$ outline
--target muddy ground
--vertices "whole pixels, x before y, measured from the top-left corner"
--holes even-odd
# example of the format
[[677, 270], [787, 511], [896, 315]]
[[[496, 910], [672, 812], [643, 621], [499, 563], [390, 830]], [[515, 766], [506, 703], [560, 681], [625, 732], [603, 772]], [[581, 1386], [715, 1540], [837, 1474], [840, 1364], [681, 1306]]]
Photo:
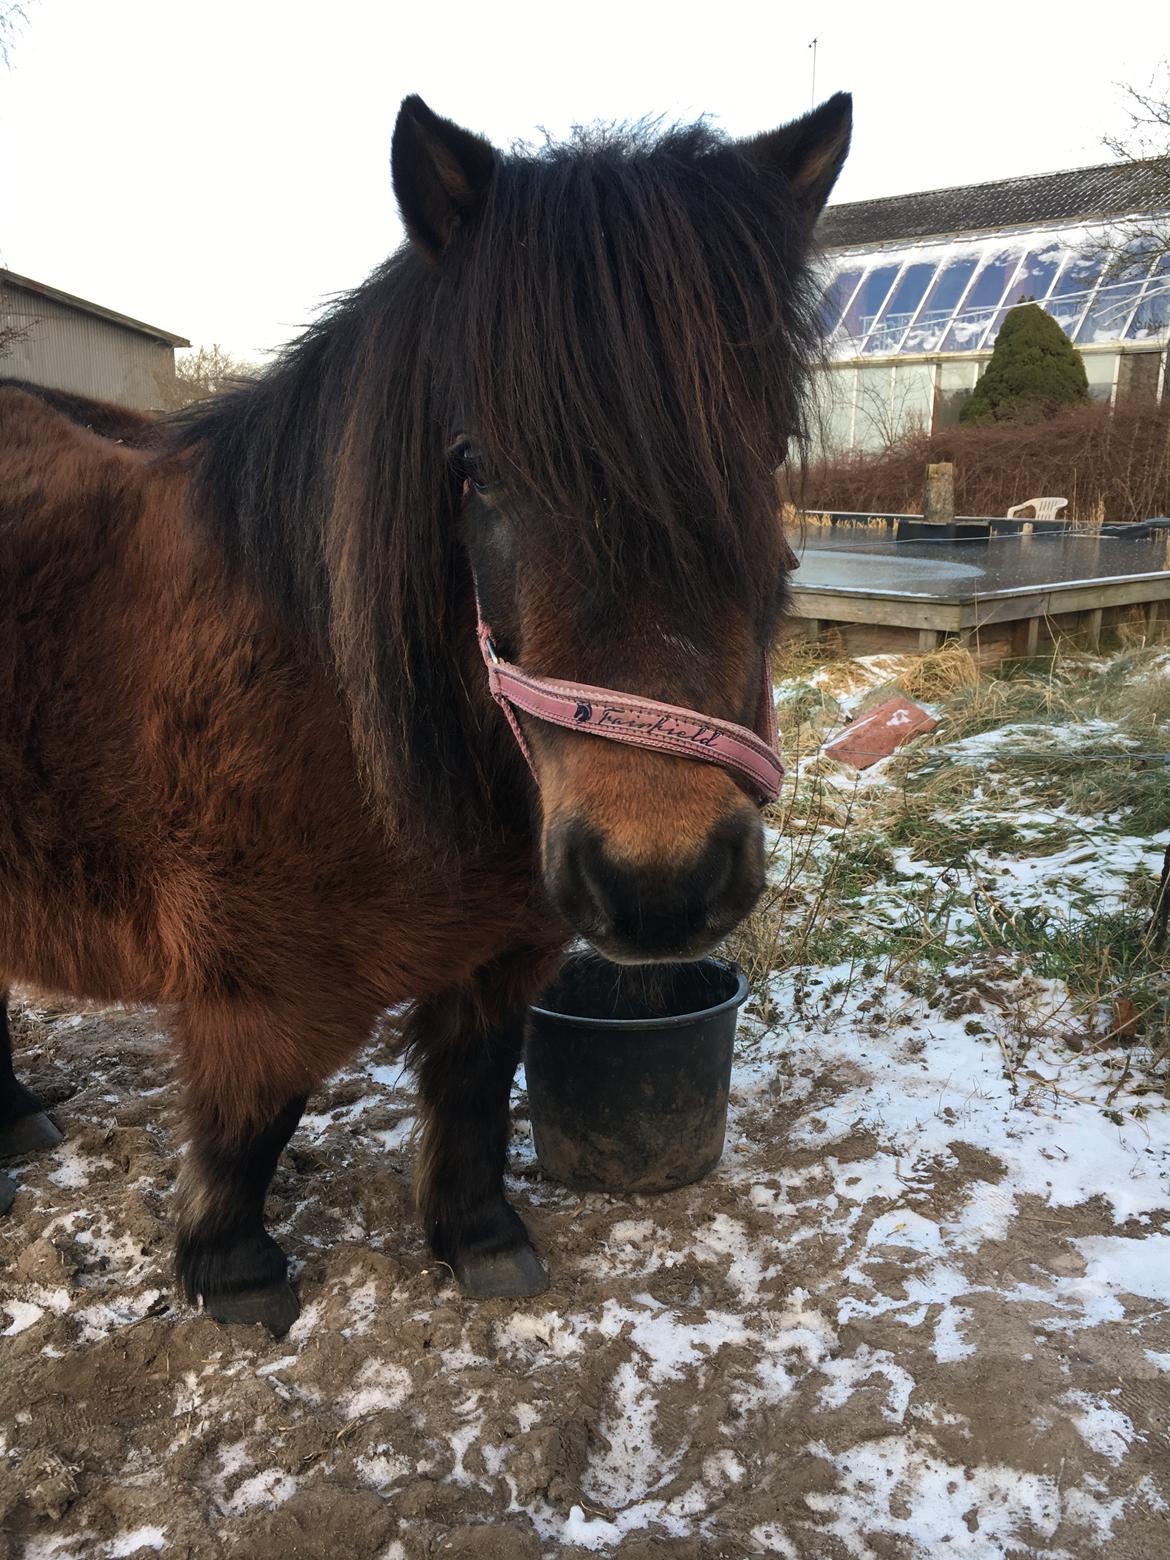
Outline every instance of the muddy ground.
[[[658, 1198], [582, 1197], [541, 1179], [518, 1089], [511, 1190], [553, 1272], [550, 1292], [529, 1302], [465, 1302], [425, 1251], [411, 1214], [412, 1098], [408, 1080], [377, 1046], [317, 1100], [275, 1177], [271, 1226], [295, 1261], [304, 1313], [287, 1339], [214, 1325], [177, 1300], [169, 1268], [177, 1125], [166, 1045], [152, 1014], [17, 1009], [17, 1042], [26, 1074], [68, 1135], [59, 1150], [12, 1165], [20, 1192], [0, 1229], [0, 1557], [279, 1556], [568, 1558], [613, 1553], [627, 1560], [867, 1556], [1165, 1556], [1170, 1517], [1170, 1212], [1164, 1116], [1118, 1127], [1086, 1062], [1078, 1081], [1020, 1092], [993, 1042], [896, 987], [841, 988], [828, 970], [773, 993], [785, 1024], [742, 1023], [727, 1156], [703, 1184]], [[1026, 1004], [1036, 993], [1012, 987], [999, 1000]]]

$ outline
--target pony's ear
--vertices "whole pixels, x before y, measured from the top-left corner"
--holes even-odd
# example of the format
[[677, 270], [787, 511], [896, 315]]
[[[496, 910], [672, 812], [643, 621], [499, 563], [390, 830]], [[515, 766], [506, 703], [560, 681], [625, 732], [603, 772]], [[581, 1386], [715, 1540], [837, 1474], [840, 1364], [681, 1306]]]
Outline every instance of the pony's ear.
[[740, 149], [758, 164], [787, 177], [810, 223], [815, 222], [826, 202], [848, 153], [852, 129], [852, 96], [847, 93], [838, 93], [804, 116], [777, 129], [739, 143]]
[[435, 114], [418, 95], [410, 95], [401, 104], [393, 136], [391, 158], [393, 185], [404, 223], [412, 240], [430, 260], [438, 260], [459, 229], [472, 217], [491, 180], [496, 164], [496, 152], [488, 141]]

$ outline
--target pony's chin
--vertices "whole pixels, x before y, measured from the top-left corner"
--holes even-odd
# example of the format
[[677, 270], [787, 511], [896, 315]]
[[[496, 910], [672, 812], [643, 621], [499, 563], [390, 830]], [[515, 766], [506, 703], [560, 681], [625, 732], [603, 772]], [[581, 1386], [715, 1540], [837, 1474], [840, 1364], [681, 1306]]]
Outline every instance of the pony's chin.
[[684, 945], [672, 948], [659, 947], [644, 949], [629, 946], [608, 938], [587, 936], [583, 938], [593, 950], [610, 962], [622, 966], [642, 966], [679, 963], [697, 962], [712, 952], [722, 940], [722, 936], [699, 939], [693, 939]]

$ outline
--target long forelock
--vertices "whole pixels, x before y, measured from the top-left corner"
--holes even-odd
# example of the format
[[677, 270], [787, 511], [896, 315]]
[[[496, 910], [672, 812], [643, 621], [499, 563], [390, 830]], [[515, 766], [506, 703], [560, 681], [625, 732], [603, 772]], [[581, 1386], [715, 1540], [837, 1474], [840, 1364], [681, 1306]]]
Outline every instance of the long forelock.
[[810, 235], [784, 177], [762, 173], [733, 145], [700, 124], [656, 135], [650, 127], [582, 133], [568, 144], [505, 159], [460, 264], [445, 283], [452, 366], [480, 444], [505, 486], [557, 531], [557, 545], [604, 567], [620, 555], [658, 564], [686, 585], [707, 571], [713, 544], [730, 565], [759, 561], [760, 528], [775, 519], [771, 472], [782, 458], [784, 439], [799, 447], [806, 431], [805, 385], [816, 342], [815, 305], [805, 266]]

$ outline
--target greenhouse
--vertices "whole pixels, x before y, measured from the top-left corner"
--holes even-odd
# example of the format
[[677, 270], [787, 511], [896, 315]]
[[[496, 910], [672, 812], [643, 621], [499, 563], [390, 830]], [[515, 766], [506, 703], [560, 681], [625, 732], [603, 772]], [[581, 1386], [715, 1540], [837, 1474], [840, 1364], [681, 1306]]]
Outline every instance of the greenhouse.
[[1092, 396], [1103, 400], [1165, 394], [1167, 338], [1170, 333], [1170, 191], [1164, 166], [1115, 165], [831, 207], [819, 233], [826, 253], [822, 310], [829, 359], [821, 380], [821, 443], [828, 452], [878, 448], [912, 427], [935, 428], [954, 422], [988, 360], [1007, 310], [1022, 301], [1036, 300], [1060, 323], [1083, 357]]

